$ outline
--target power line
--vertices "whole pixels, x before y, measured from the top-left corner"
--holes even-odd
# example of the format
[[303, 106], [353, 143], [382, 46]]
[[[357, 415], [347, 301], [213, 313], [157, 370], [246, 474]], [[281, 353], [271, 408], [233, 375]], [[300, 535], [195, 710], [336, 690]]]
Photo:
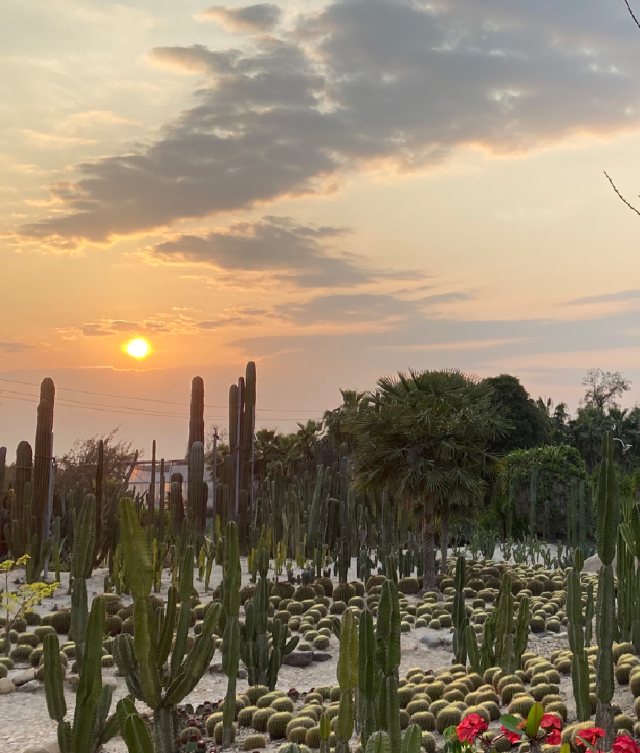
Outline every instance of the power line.
[[[181, 406], [189, 406], [189, 403], [147, 398], [135, 396], [119, 395], [89, 391], [56, 386], [56, 390], [66, 391], [94, 396], [107, 397], [118, 399], [137, 400], [147, 402], [158, 403]], [[300, 409], [270, 408], [256, 408], [256, 411], [267, 412], [294, 413], [305, 413], [316, 414], [324, 412], [316, 409], [307, 411]], [[16, 380], [0, 378], [0, 382], [6, 382], [28, 386], [41, 387], [36, 383], [32, 383], [20, 380]], [[205, 404], [205, 408], [223, 409], [227, 409], [228, 405], [215, 405]]]
[[[178, 418], [182, 420], [189, 420], [188, 414], [169, 413], [160, 411], [148, 411], [132, 406], [107, 406], [103, 404], [92, 404], [79, 401], [74, 401], [67, 398], [57, 398], [55, 404], [55, 408], [67, 408], [86, 409], [101, 412], [114, 413], [126, 415], [165, 418]], [[38, 396], [6, 390], [0, 390], [0, 396], [9, 399], [33, 403], [39, 403]], [[309, 416], [296, 417], [292, 416], [272, 416], [272, 420], [281, 420], [302, 421], [307, 420]], [[206, 421], [224, 421], [227, 416], [205, 416]]]

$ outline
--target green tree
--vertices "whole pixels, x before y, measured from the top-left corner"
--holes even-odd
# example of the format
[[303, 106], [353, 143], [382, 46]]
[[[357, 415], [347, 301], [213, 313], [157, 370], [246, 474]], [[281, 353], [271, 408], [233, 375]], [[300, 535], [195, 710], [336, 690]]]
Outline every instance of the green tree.
[[325, 411], [323, 418], [324, 428], [327, 436], [331, 441], [334, 447], [340, 447], [344, 442], [349, 449], [349, 454], [352, 453], [355, 447], [355, 436], [346, 428], [346, 422], [349, 416], [358, 411], [367, 393], [353, 390], [346, 390], [340, 389], [342, 397], [342, 404], [337, 408]]
[[586, 407], [594, 407], [602, 411], [608, 408], [617, 408], [616, 398], [621, 396], [624, 392], [629, 390], [631, 385], [630, 381], [622, 377], [621, 372], [604, 372], [600, 369], [589, 369], [581, 384], [587, 388], [582, 404]]
[[117, 427], [108, 433], [83, 440], [77, 440], [69, 451], [57, 459], [57, 468], [55, 478], [55, 486], [60, 490], [71, 489], [79, 485], [84, 487], [88, 490], [94, 488], [98, 458], [98, 447], [101, 439], [104, 443], [104, 480], [107, 488], [118, 488], [127, 474], [135, 453], [132, 447], [132, 443], [125, 440], [116, 441]]
[[506, 374], [484, 380], [493, 388], [493, 403], [506, 417], [512, 425], [511, 429], [490, 444], [490, 451], [497, 455], [505, 455], [515, 449], [523, 449], [551, 443], [551, 425], [546, 412], [543, 413], [517, 378]]
[[456, 370], [412, 372], [379, 379], [376, 391], [367, 394], [361, 410], [347, 417], [347, 428], [356, 434], [354, 482], [360, 490], [385, 490], [394, 500], [411, 508], [421, 519], [424, 553], [424, 589], [435, 589], [435, 541], [434, 532], [436, 511], [442, 504], [468, 506], [481, 502], [485, 484], [484, 475], [494, 458], [486, 448], [511, 426], [493, 400], [494, 391], [488, 380], [482, 381]]

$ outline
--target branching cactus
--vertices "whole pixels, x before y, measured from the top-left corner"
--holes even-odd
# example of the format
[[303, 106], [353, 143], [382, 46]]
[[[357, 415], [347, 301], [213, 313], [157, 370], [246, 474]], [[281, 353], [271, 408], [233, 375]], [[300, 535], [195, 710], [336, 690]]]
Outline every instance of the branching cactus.
[[467, 657], [467, 627], [469, 623], [465, 608], [465, 596], [463, 590], [465, 584], [466, 560], [464, 556], [459, 556], [456, 564], [455, 585], [456, 592], [454, 596], [452, 614], [452, 620], [454, 629], [453, 646], [454, 655], [458, 664], [466, 665]]
[[340, 698], [337, 724], [336, 729], [336, 753], [349, 753], [349, 741], [353, 733], [354, 717], [354, 703], [353, 694], [358, 682], [358, 633], [354, 615], [351, 610], [346, 610], [343, 615], [341, 625], [340, 645], [337, 669], [337, 677], [340, 690]]
[[362, 747], [366, 749], [367, 741], [376, 728], [376, 700], [379, 670], [376, 660], [376, 650], [373, 617], [368, 609], [362, 612], [359, 624], [359, 633], [358, 656], [359, 665], [358, 672], [358, 692], [360, 706], [361, 740]]
[[[118, 668], [125, 678], [130, 694], [143, 701], [152, 709], [154, 718], [154, 753], [177, 753], [177, 731], [174, 719], [175, 706], [194, 689], [210, 665], [215, 649], [214, 633], [220, 614], [220, 604], [215, 604], [208, 610], [200, 633], [196, 638], [191, 652], [187, 654], [187, 641], [190, 618], [189, 603], [193, 593], [193, 572], [194, 558], [192, 546], [186, 546], [180, 573], [179, 592], [181, 605], [175, 634], [178, 591], [174, 585], [169, 589], [167, 606], [154, 609], [150, 596], [154, 577], [151, 556], [144, 532], [137, 517], [133, 501], [122, 497], [120, 504], [123, 553], [128, 581], [134, 602], [134, 638], [127, 634], [120, 634], [115, 639], [113, 653]], [[170, 656], [169, 667], [165, 666]]]
[[85, 655], [77, 691], [73, 725], [65, 719], [67, 712], [63, 684], [62, 668], [58, 638], [54, 635], [45, 635], [43, 656], [46, 700], [50, 717], [58, 723], [58, 745], [61, 753], [97, 753], [118, 731], [118, 721], [116, 716], [107, 721], [112, 698], [112, 687], [102, 685], [101, 673], [102, 643], [104, 634], [105, 614], [104, 601], [97, 597], [93, 602], [86, 633], [87, 637]]
[[376, 631], [377, 659], [381, 672], [378, 711], [378, 726], [388, 732], [391, 753], [401, 753], [401, 736], [398, 692], [398, 670], [401, 658], [400, 639], [401, 634], [399, 600], [397, 586], [392, 580], [387, 579], [383, 585], [378, 609]]
[[574, 553], [574, 567], [568, 571], [567, 586], [567, 612], [569, 620], [569, 638], [570, 648], [573, 654], [571, 672], [578, 722], [587, 721], [590, 717], [589, 682], [589, 667], [588, 660], [584, 645], [584, 630], [586, 622], [582, 610], [580, 572], [584, 563], [584, 557], [581, 550], [576, 549]]
[[273, 622], [271, 648], [268, 639], [268, 614], [270, 585], [267, 579], [269, 560], [267, 549], [262, 548], [255, 558], [255, 566], [259, 576], [253, 601], [248, 602], [245, 606], [246, 619], [241, 631], [241, 656], [247, 668], [250, 685], [266, 685], [274, 691], [283, 658], [294, 650], [300, 639], [296, 636], [287, 642], [287, 629], [278, 618]]
[[613, 562], [616, 552], [618, 510], [613, 452], [613, 438], [611, 432], [604, 432], [602, 444], [602, 456], [597, 483], [596, 519], [597, 533], [597, 552], [602, 564], [598, 577], [598, 589], [596, 611], [596, 634], [598, 649], [596, 664], [596, 692], [598, 699], [596, 715], [596, 724], [605, 730], [604, 749], [609, 749], [613, 742], [614, 732], [614, 717], [611, 703], [614, 691], [614, 660], [612, 651], [616, 618], [614, 573]]

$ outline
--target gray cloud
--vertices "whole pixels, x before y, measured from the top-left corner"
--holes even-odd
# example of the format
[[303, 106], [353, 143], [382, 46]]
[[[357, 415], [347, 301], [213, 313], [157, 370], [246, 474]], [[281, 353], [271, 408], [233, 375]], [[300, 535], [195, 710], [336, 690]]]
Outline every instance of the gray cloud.
[[239, 222], [232, 225], [228, 231], [215, 231], [203, 236], [183, 235], [176, 239], [158, 244], [145, 250], [144, 254], [147, 258], [167, 263], [209, 265], [224, 271], [269, 273], [278, 279], [290, 281], [301, 287], [346, 286], [367, 282], [373, 276], [360, 267], [357, 257], [331, 255], [327, 242], [334, 241], [347, 233], [347, 229], [328, 226], [300, 225], [291, 218], [268, 216], [257, 222]]
[[627, 301], [640, 299], [640, 289], [631, 289], [612, 293], [582, 297], [570, 301], [569, 304], [584, 304], [601, 303]]
[[277, 5], [265, 3], [235, 8], [230, 8], [223, 6], [212, 6], [201, 14], [199, 18], [217, 21], [230, 31], [249, 32], [271, 31], [277, 26], [281, 19], [282, 11]]
[[317, 14], [300, 15], [296, 28], [279, 38], [259, 37], [248, 50], [210, 51], [202, 47], [158, 49], [151, 53], [159, 60], [206, 73], [208, 83], [197, 91], [197, 105], [166, 126], [161, 139], [128, 155], [108, 157], [79, 165], [77, 182], [56, 184], [50, 189], [64, 211], [20, 228], [24, 238], [43, 239], [68, 247], [85, 241], [105, 242], [114, 237], [170, 226], [175, 221], [248, 208], [283, 197], [312, 195], [335, 186], [336, 180], [385, 162], [403, 170], [427, 169], [459, 146], [476, 145], [497, 153], [519, 152], [554, 143], [578, 132], [611, 133], [640, 124], [636, 30], [621, 7], [613, 8], [608, 0], [581, 0], [526, 2], [522, 0], [451, 0], [445, 4], [429, 4], [413, 0], [338, 0]]
[[0, 341], [0, 352], [9, 353], [20, 353], [32, 348], [33, 346], [24, 343], [16, 342]]
[[96, 323], [84, 323], [69, 327], [57, 328], [57, 332], [64, 336], [73, 336], [80, 334], [86, 337], [107, 337], [122, 333], [152, 333], [161, 334], [182, 332], [190, 327], [190, 319], [183, 317], [179, 317], [169, 323], [159, 319], [148, 319], [138, 322], [133, 321], [104, 319]]
[[419, 319], [435, 305], [468, 299], [468, 295], [459, 291], [422, 297], [418, 299], [403, 299], [391, 294], [368, 293], [336, 294], [315, 297], [306, 302], [298, 304], [279, 304], [274, 307], [273, 312], [278, 316], [299, 325], [308, 325], [320, 323], [341, 323], [346, 326], [360, 323], [381, 325], [412, 319]]

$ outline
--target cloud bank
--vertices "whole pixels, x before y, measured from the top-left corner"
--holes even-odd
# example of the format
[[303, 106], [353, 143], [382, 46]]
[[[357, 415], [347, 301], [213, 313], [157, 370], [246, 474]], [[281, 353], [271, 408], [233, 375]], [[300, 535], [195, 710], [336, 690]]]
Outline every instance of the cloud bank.
[[[196, 93], [197, 104], [166, 125], [160, 139], [123, 156], [113, 156], [77, 165], [78, 179], [50, 186], [57, 213], [19, 228], [23, 239], [70, 247], [166, 228], [181, 220], [252, 208], [281, 198], [316, 195], [330, 189], [350, 175], [384, 165], [400, 171], [421, 171], [441, 162], [457, 148], [473, 146], [498, 154], [517, 153], [556, 143], [577, 133], [609, 134], [640, 126], [640, 78], [637, 74], [637, 33], [622, 7], [613, 7], [608, 0], [540, 0], [534, 4], [523, 0], [457, 0], [429, 3], [418, 0], [338, 0], [317, 14], [303, 14], [277, 35], [258, 35], [243, 49], [212, 51], [203, 46], [157, 48], [151, 58], [206, 77]], [[262, 31], [273, 29], [281, 17], [269, 5], [230, 9], [216, 6], [208, 12], [225, 24]]]

